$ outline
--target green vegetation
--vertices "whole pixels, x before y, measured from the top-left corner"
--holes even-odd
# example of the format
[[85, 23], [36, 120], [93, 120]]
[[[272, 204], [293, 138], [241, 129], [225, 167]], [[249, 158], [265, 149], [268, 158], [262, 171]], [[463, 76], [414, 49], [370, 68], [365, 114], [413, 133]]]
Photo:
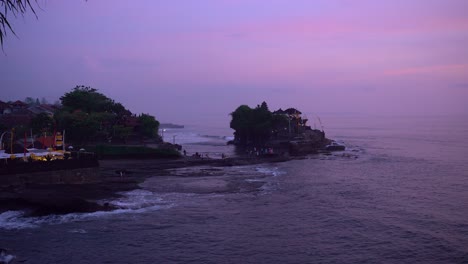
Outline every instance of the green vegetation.
[[80, 146], [98, 143], [125, 144], [129, 141], [139, 143], [150, 138], [155, 141], [162, 141], [158, 134], [159, 124], [155, 117], [148, 114], [135, 115], [121, 104], [109, 98], [94, 88], [83, 86], [77, 86], [60, 97], [60, 101], [52, 105], [43, 100], [27, 97], [24, 102], [20, 101], [4, 103], [0, 101], [0, 106], [9, 113], [0, 116], [0, 132], [9, 131], [14, 131], [15, 140], [34, 135], [37, 137], [46, 135], [50, 137], [56, 132], [61, 132], [65, 129], [65, 142], [69, 145]]
[[49, 134], [53, 133], [53, 132], [55, 121], [52, 117], [45, 113], [39, 113], [39, 114], [35, 116], [31, 119], [30, 128], [34, 131], [41, 132], [45, 132]]
[[157, 131], [160, 123], [152, 116], [147, 114], [143, 114], [138, 117], [134, 115], [120, 103], [118, 103], [102, 94], [93, 88], [84, 86], [78, 86], [60, 98], [62, 107], [57, 110], [54, 115], [58, 131], [65, 129], [66, 131], [67, 140], [82, 145], [91, 142], [104, 142], [115, 141], [125, 143], [131, 135], [141, 138], [158, 138]]
[[273, 113], [269, 110], [266, 102], [264, 102], [253, 109], [246, 105], [239, 106], [235, 111], [231, 113], [232, 119], [230, 123], [230, 127], [235, 130], [234, 134], [235, 138], [235, 143], [241, 145], [249, 145], [262, 146], [273, 137], [279, 135], [277, 133], [288, 126], [288, 118], [286, 115]]
[[157, 136], [157, 132], [160, 124], [153, 116], [146, 114], [141, 114], [138, 118], [139, 123], [140, 121], [141, 127], [141, 131], [140, 131], [142, 135], [149, 138], [153, 138]]
[[[14, 135], [14, 141], [28, 137], [33, 133], [38, 136], [48, 135], [50, 139], [54, 132], [65, 130], [65, 144], [75, 146], [83, 146], [88, 151], [96, 152], [99, 158], [179, 158], [181, 154], [169, 144], [161, 148], [151, 148], [140, 146], [128, 146], [122, 145], [128, 142], [139, 145], [144, 140], [151, 139], [155, 142], [162, 142], [158, 134], [159, 122], [155, 117], [148, 114], [135, 115], [121, 104], [100, 93], [94, 88], [83, 86], [77, 86], [60, 97], [60, 102], [54, 105], [42, 104], [36, 99], [29, 97], [23, 102], [19, 101], [4, 103], [0, 101], [0, 106], [11, 112], [1, 116], [6, 119], [0, 119], [0, 127], [4, 126], [6, 131]], [[10, 139], [3, 138], [3, 142], [8, 146]], [[18, 145], [20, 149], [14, 153], [23, 152], [23, 146]], [[3, 125], [5, 120], [9, 122], [7, 126]]]
[[233, 142], [234, 144], [244, 146], [253, 146], [262, 147], [268, 145], [273, 140], [280, 140], [287, 141], [297, 137], [304, 138], [304, 133], [309, 133], [310, 135], [311, 128], [305, 124], [308, 120], [302, 117], [300, 111], [294, 108], [289, 108], [285, 110], [280, 109], [273, 112], [270, 111], [266, 102], [264, 102], [260, 105], [258, 105], [254, 108], [244, 105], [239, 106], [235, 111], [231, 113], [232, 119], [230, 123], [230, 127], [235, 130], [234, 134], [235, 138]]

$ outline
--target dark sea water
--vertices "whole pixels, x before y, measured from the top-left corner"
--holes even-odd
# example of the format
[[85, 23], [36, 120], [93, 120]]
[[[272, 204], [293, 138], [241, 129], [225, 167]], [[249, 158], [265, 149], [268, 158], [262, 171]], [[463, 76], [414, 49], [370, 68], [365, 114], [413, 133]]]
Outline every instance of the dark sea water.
[[[123, 198], [111, 202], [122, 207], [119, 211], [34, 218], [21, 217], [21, 212], [6, 212], [0, 215], [0, 247], [6, 247], [23, 263], [468, 263], [468, 117], [386, 117], [321, 115], [328, 136], [347, 144], [348, 150], [330, 156], [318, 155], [283, 163], [223, 168], [197, 168], [174, 170], [178, 177], [154, 176], [142, 184], [142, 189], [126, 193]], [[225, 152], [230, 150], [221, 144], [218, 151], [213, 148], [216, 144], [209, 143], [201, 149], [213, 152]], [[216, 141], [229, 134], [220, 129]], [[196, 144], [189, 145], [188, 149], [197, 150]], [[200, 136], [210, 132], [200, 130]], [[184, 132], [178, 131], [181, 139]]]

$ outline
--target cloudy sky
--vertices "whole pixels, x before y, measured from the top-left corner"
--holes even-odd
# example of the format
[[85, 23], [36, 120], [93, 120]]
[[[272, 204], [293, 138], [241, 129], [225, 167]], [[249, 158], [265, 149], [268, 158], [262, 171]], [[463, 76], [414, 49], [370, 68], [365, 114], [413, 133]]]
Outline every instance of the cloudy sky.
[[189, 123], [199, 120], [214, 120], [229, 122], [228, 114], [241, 104], [256, 105], [266, 100], [272, 109], [294, 106], [305, 112], [320, 113], [353, 113], [435, 115], [451, 115], [468, 114], [468, 0], [394, 0], [390, 1], [358, 0], [148, 0], [133, 1], [127, 0], [39, 0], [38, 19], [29, 13], [23, 17], [11, 18], [18, 37], [9, 34], [0, 57], [0, 71], [1, 101], [23, 99], [28, 96], [48, 99], [52, 102], [77, 85], [91, 86], [137, 113], [150, 113], [163, 122]]

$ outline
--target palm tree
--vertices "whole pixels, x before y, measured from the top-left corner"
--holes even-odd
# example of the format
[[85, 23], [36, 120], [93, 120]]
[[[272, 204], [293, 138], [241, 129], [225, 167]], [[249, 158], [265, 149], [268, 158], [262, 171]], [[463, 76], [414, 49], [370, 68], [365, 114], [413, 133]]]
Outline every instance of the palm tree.
[[8, 15], [16, 17], [19, 15], [22, 15], [28, 11], [28, 8], [35, 15], [37, 16], [35, 10], [32, 5], [30, 0], [0, 0], [0, 46], [4, 47], [3, 46], [3, 42], [8, 30], [16, 36], [16, 34], [11, 25], [8, 19]]

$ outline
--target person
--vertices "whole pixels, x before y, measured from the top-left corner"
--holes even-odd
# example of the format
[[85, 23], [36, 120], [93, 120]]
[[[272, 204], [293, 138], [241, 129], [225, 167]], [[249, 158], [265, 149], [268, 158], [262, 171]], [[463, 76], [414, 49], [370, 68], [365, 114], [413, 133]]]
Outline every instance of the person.
[[224, 158], [226, 157], [224, 153], [222, 153], [222, 159], [226, 159]]
[[185, 157], [187, 154], [186, 150], [184, 148], [183, 153]]

